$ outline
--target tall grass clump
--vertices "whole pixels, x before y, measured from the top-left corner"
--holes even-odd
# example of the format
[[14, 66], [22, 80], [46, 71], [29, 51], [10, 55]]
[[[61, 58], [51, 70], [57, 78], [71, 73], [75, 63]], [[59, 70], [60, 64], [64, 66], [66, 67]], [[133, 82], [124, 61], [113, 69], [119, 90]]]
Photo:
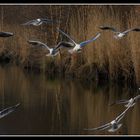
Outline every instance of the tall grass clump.
[[[133, 84], [131, 83], [135, 82], [135, 73], [134, 68], [135, 70], [134, 62], [131, 49], [132, 46], [137, 46], [139, 45], [134, 42], [139, 42], [138, 38], [135, 38], [135, 34], [139, 35], [139, 33], [135, 33], [134, 32], [120, 40], [118, 40], [114, 39], [113, 34], [113, 33], [109, 31], [105, 31], [103, 32], [99, 30], [98, 26], [103, 25], [107, 25], [115, 27], [119, 30], [122, 31], [132, 27], [138, 27], [138, 19], [134, 20], [139, 17], [137, 15], [136, 17], [134, 12], [135, 8], [130, 6], [82, 6], [79, 8], [78, 6], [79, 15], [78, 12], [74, 12], [72, 23], [70, 23], [71, 29], [70, 33], [73, 35], [78, 37], [78, 40], [82, 40], [91, 38], [94, 34], [100, 31], [101, 32], [101, 37], [97, 40], [95, 42], [91, 43], [85, 47], [83, 52], [82, 55], [82, 59], [84, 60], [84, 64], [79, 66], [79, 70], [75, 67], [78, 71], [78, 72], [82, 71], [82, 75], [80, 72], [79, 78], [80, 77], [84, 76], [85, 77], [89, 76], [89, 79], [92, 78], [99, 80], [100, 79], [105, 79], [117, 82], [124, 81]], [[86, 15], [86, 24], [83, 22], [85, 18], [84, 15]], [[133, 19], [130, 19], [131, 15], [132, 11], [133, 13]], [[132, 41], [131, 47], [129, 42], [131, 39]], [[130, 39], [128, 38], [132, 36], [134, 37]], [[75, 66], [76, 64], [70, 63]], [[76, 63], [76, 60], [74, 60], [74, 63]], [[85, 68], [85, 72], [84, 74], [83, 72]], [[129, 25], [131, 22], [132, 26]], [[77, 27], [75, 31], [75, 28], [72, 27]], [[83, 25], [88, 27], [83, 27]], [[80, 22], [77, 20], [80, 19]], [[134, 41], [133, 38], [134, 38], [136, 39]], [[80, 10], [82, 11], [84, 12], [80, 12]], [[135, 24], [132, 22], [136, 22]], [[137, 54], [139, 53], [137, 50]], [[82, 35], [84, 34], [85, 36]]]

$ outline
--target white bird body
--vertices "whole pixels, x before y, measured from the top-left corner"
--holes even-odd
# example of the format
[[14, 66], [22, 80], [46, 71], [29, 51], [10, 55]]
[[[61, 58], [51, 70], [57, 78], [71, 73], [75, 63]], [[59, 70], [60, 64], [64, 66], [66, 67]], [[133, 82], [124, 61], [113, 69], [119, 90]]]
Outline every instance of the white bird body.
[[112, 121], [111, 122], [112, 125], [117, 122], [114, 120]]
[[127, 102], [129, 103], [124, 106], [126, 107], [131, 106], [132, 108], [135, 104], [134, 100], [135, 102], [134, 98], [132, 98]]
[[52, 48], [50, 49], [49, 50], [51, 55], [53, 55], [53, 48]]
[[41, 25], [42, 23], [40, 19], [37, 19], [37, 22], [33, 23], [32, 24], [32, 25], [37, 26]]
[[114, 124], [116, 123], [112, 124], [112, 126], [109, 130], [108, 128], [108, 132], [114, 132], [118, 130], [122, 125], [123, 124]]
[[75, 48], [74, 46], [73, 51], [77, 51], [82, 48], [80, 46], [79, 44], [75, 44]]
[[119, 37], [121, 38], [122, 37], [126, 34], [123, 33], [119, 33], [118, 36]]
[[76, 53], [81, 51], [82, 48], [81, 48], [79, 44], [76, 44], [74, 48], [67, 51], [72, 54], [72, 53]]
[[113, 36], [117, 39], [120, 39], [124, 36], [126, 35], [123, 33], [119, 33], [116, 35]]
[[40, 22], [42, 20], [38, 18], [37, 21]]
[[45, 55], [48, 56], [55, 56], [59, 53], [57, 52], [58, 53], [55, 52], [54, 54], [54, 49], [52, 48], [48, 49], [49, 51], [49, 53]]
[[52, 56], [52, 57], [57, 55], [59, 52], [59, 51], [54, 53], [54, 49], [52, 48], [48, 51], [50, 51], [48, 55], [47, 53], [46, 56]]
[[109, 124], [111, 124], [111, 128], [107, 130], [109, 131], [107, 132], [114, 132], [118, 130], [122, 125], [123, 124], [118, 124], [119, 122], [118, 123], [116, 119], [114, 120]]

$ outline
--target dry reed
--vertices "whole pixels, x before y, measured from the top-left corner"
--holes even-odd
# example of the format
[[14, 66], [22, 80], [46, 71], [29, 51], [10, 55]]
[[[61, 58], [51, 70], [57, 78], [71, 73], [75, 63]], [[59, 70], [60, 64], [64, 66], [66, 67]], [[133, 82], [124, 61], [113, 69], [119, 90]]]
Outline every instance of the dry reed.
[[[16, 63], [24, 67], [34, 69], [38, 69], [42, 71], [42, 72], [46, 72], [52, 75], [58, 74], [63, 75], [70, 75], [78, 78], [82, 78], [90, 80], [98, 80], [123, 81], [130, 84], [135, 83], [140, 84], [140, 49], [139, 47], [140, 41], [138, 38], [140, 33], [132, 32], [122, 39], [120, 40], [115, 40], [113, 37], [113, 33], [109, 31], [103, 31], [102, 33], [98, 27], [101, 25], [108, 25], [113, 26], [117, 28], [121, 31], [133, 27], [138, 27], [140, 19], [138, 15], [140, 14], [139, 6], [129, 6], [125, 5], [121, 6], [117, 5], [113, 6], [86, 5], [82, 6], [71, 5], [67, 6], [61, 5], [56, 5], [24, 6], [4, 6], [0, 5], [0, 14], [2, 20], [0, 24], [1, 30], [6, 31], [14, 32], [16, 36], [6, 39], [0, 39], [1, 46], [0, 51], [0, 56], [6, 55], [12, 51], [14, 55], [11, 55], [12, 62]], [[99, 39], [83, 48], [82, 53], [72, 55], [68, 54], [66, 50], [61, 50], [61, 54], [55, 57], [57, 58], [49, 58], [44, 55], [48, 52], [43, 49], [31, 47], [27, 42], [28, 39], [36, 39], [46, 43], [50, 46], [54, 47], [59, 41], [64, 40], [64, 37], [57, 32], [56, 31], [56, 27], [60, 28], [69, 34], [78, 42], [88, 39], [94, 36], [98, 32], [101, 32], [101, 36]], [[39, 18], [37, 17], [47, 17], [55, 20], [61, 20], [61, 23], [55, 24], [42, 25], [38, 27], [27, 27], [19, 25], [31, 19]], [[44, 30], [45, 32], [40, 31]]]

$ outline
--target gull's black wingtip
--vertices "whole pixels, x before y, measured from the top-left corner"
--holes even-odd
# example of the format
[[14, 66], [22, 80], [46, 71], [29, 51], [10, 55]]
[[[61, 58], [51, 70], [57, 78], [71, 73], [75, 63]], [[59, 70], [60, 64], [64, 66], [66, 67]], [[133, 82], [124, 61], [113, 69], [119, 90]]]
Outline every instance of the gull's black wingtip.
[[132, 30], [136, 31], [140, 31], [140, 28], [135, 28]]
[[0, 37], [9, 37], [14, 35], [14, 33], [8, 32], [0, 32]]

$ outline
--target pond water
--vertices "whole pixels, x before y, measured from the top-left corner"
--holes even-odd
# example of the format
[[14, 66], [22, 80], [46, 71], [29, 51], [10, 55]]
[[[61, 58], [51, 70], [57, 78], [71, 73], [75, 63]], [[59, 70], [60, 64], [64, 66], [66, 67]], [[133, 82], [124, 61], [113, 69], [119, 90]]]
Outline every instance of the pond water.
[[117, 116], [126, 109], [123, 105], [116, 105], [110, 106], [111, 103], [117, 100], [124, 99], [128, 99], [137, 95], [137, 91], [127, 87], [121, 87], [110, 85], [98, 85], [94, 83], [84, 83], [77, 81], [72, 80], [56, 79], [49, 79], [42, 74], [29, 73], [24, 71], [20, 68], [15, 66], [0, 66], [0, 110], [6, 107], [14, 105], [20, 102], [21, 104], [16, 111], [1, 119], [0, 122], [0, 135], [139, 135], [140, 133], [140, 107], [139, 109], [140, 101], [137, 102], [134, 107], [130, 108], [127, 113], [125, 117], [121, 121], [123, 125], [119, 130], [113, 133], [109, 133], [107, 130], [101, 131], [86, 131], [82, 129], [86, 128], [93, 128], [109, 122]]

